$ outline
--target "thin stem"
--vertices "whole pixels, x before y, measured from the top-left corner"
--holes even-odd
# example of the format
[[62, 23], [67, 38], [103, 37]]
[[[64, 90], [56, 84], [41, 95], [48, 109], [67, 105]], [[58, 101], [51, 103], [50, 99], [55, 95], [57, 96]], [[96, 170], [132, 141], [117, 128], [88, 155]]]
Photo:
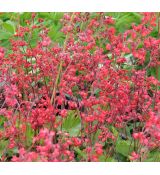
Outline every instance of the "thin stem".
[[[52, 93], [51, 100], [51, 104], [53, 104], [53, 102], [55, 106], [55, 100], [54, 99], [56, 98], [54, 98], [56, 93], [56, 89], [58, 85], [58, 80], [59, 80], [62, 69], [62, 66], [63, 62], [61, 59], [59, 66], [58, 72], [55, 83]], [[66, 48], [69, 36], [69, 33], [67, 33], [65, 41], [64, 40], [63, 53], [66, 49]], [[70, 25], [72, 23], [74, 15], [74, 13], [72, 13], [71, 20], [70, 21]], [[54, 103], [53, 101], [54, 100]]]

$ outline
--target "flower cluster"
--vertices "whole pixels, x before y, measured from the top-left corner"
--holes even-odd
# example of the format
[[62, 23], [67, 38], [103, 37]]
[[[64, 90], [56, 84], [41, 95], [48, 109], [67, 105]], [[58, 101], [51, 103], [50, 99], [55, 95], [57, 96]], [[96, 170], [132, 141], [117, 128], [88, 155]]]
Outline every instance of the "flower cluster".
[[[105, 15], [105, 13], [96, 13], [94, 17], [89, 13], [66, 13], [61, 21], [63, 28], [61, 29], [65, 37], [62, 45], [51, 40], [48, 36], [49, 29], [43, 25], [43, 19], [38, 19], [39, 23], [34, 23], [36, 16], [33, 12], [31, 21], [26, 21], [26, 26], [22, 26], [18, 27], [15, 36], [10, 40], [11, 46], [10, 51], [0, 47], [0, 91], [1, 95], [0, 108], [0, 112], [3, 128], [0, 132], [0, 136], [2, 141], [8, 140], [6, 146], [1, 154], [1, 161], [106, 161], [113, 157], [115, 161], [120, 153], [118, 147], [119, 141], [126, 143], [130, 142], [130, 148], [126, 157], [126, 161], [139, 161], [147, 159], [147, 155], [144, 156], [143, 150], [151, 151], [160, 147], [160, 84], [158, 74], [160, 64], [159, 55], [160, 39], [151, 35], [157, 24], [156, 13], [143, 13], [143, 17], [141, 23], [137, 25], [133, 24], [131, 28], [122, 33], [117, 32], [115, 26], [116, 21], [111, 17]], [[35, 47], [32, 46], [30, 42], [32, 35], [36, 31], [40, 33]], [[152, 69], [156, 72], [155, 77], [149, 73]], [[70, 122], [78, 122], [75, 128]], [[69, 128], [65, 127], [68, 120]], [[7, 149], [11, 156], [7, 155]]]

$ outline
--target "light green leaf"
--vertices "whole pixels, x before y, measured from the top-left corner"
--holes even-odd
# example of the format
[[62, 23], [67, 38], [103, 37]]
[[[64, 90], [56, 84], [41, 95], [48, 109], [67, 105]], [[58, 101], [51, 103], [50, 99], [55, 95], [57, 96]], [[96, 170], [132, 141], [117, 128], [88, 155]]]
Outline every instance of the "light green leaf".
[[79, 132], [80, 134], [81, 124], [81, 120], [79, 116], [77, 116], [75, 111], [71, 111], [67, 114], [69, 115], [64, 119], [62, 126], [62, 130], [67, 132], [72, 136], [78, 136]]
[[9, 39], [12, 35], [10, 32], [0, 31], [0, 40], [4, 40]]
[[9, 32], [13, 34], [15, 33], [15, 27], [13, 22], [10, 21], [6, 21], [8, 22], [5, 22], [2, 24], [4, 29]]
[[129, 154], [129, 153], [133, 151], [133, 146], [130, 141], [127, 141], [119, 140], [119, 138], [116, 144], [116, 152], [121, 153], [119, 154], [123, 154], [122, 155], [127, 157]]

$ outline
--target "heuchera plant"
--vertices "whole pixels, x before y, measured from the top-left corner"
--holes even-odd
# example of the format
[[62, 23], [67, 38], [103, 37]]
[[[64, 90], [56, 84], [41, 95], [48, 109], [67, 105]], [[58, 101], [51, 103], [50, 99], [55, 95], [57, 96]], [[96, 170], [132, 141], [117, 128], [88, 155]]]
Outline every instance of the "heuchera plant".
[[[158, 74], [160, 63], [160, 41], [159, 36], [155, 37], [151, 36], [152, 31], [157, 27], [157, 18], [155, 13], [144, 13], [140, 25], [133, 24], [130, 29], [122, 33], [117, 33], [115, 27], [115, 20], [109, 16], [105, 16], [105, 13], [98, 13], [93, 16], [89, 13], [66, 13], [61, 21], [63, 27], [62, 30], [65, 36], [64, 42], [62, 45], [51, 40], [48, 35], [49, 30], [43, 24], [43, 19], [40, 19], [38, 24], [34, 22], [37, 17], [33, 12], [31, 21], [26, 21], [26, 26], [19, 26], [14, 37], [10, 38], [11, 48], [0, 48], [0, 112], [1, 118], [0, 141], [3, 145], [0, 153], [1, 161], [143, 161], [148, 160], [153, 152], [159, 149], [160, 145], [160, 83]], [[35, 30], [39, 31], [39, 36], [36, 46], [32, 47], [30, 41]], [[155, 69], [157, 76], [151, 76], [149, 70]]]

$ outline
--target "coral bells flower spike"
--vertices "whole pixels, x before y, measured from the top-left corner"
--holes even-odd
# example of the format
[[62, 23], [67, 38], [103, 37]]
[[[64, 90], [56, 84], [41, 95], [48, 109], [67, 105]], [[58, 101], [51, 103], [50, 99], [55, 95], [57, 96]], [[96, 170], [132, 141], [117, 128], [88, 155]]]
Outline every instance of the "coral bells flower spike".
[[133, 151], [130, 157], [130, 160], [133, 161], [138, 160], [140, 158], [139, 154], [138, 154], [134, 152]]
[[111, 50], [111, 45], [109, 44], [106, 45], [106, 50]]
[[48, 37], [43, 37], [42, 44], [43, 47], [46, 47], [50, 45], [51, 43], [51, 39]]
[[4, 54], [6, 54], [4, 52], [4, 48], [0, 47], [0, 59], [4, 58]]

